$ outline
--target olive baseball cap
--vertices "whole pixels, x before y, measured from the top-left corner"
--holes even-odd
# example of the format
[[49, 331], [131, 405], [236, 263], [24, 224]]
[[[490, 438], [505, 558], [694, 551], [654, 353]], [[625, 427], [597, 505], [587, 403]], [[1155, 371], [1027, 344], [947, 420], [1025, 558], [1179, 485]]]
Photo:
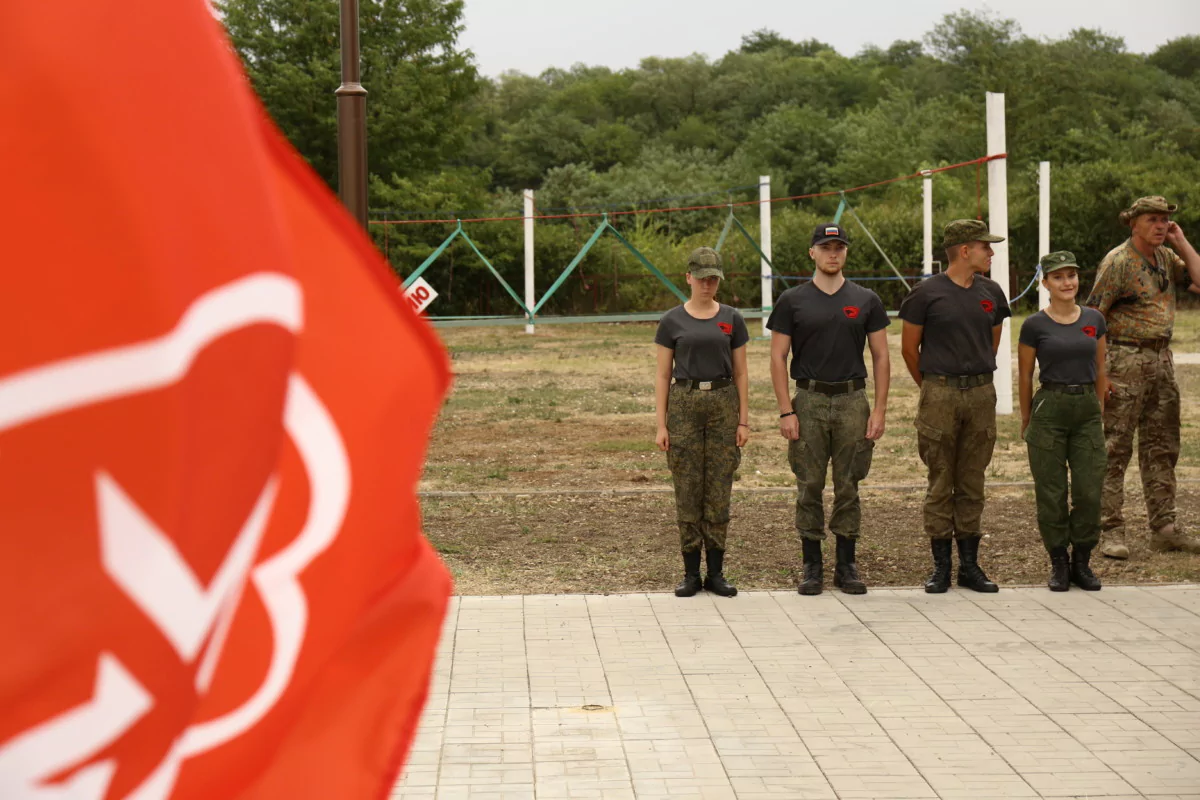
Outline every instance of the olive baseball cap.
[[1148, 213], [1159, 213], [1174, 214], [1178, 209], [1178, 204], [1169, 203], [1163, 196], [1143, 196], [1134, 201], [1131, 206], [1120, 213], [1120, 221], [1124, 224], [1129, 224], [1138, 216]]
[[945, 249], [976, 241], [991, 243], [1004, 242], [1005, 238], [991, 234], [986, 223], [980, 220], [967, 219], [953, 220], [944, 227], [942, 248]]
[[1043, 256], [1039, 263], [1043, 275], [1047, 275], [1051, 272], [1065, 268], [1071, 268], [1078, 269], [1075, 256], [1071, 251], [1056, 251]]
[[724, 276], [721, 266], [720, 254], [714, 249], [707, 247], [699, 247], [690, 254], [688, 261], [688, 272], [695, 278], [717, 277], [723, 280]]

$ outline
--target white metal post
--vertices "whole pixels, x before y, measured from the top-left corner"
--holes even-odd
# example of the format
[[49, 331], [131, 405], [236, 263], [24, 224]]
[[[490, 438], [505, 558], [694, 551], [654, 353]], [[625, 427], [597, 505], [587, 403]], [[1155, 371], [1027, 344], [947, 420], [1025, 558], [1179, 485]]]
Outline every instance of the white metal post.
[[[763, 253], [768, 259], [772, 257], [771, 230], [770, 175], [760, 176], [760, 246]], [[762, 332], [764, 336], [768, 335], [767, 318], [773, 305], [772, 268], [767, 259], [761, 259], [761, 293], [762, 310], [764, 314], [762, 321]]]
[[[524, 193], [524, 267], [525, 279], [524, 294], [526, 307], [532, 310], [536, 302], [535, 297], [534, 272], [534, 191], [527, 189]], [[535, 325], [528, 322], [525, 326], [525, 332], [532, 335], [535, 331]]]
[[933, 271], [933, 196], [932, 173], [927, 170], [923, 172], [923, 233], [924, 237], [923, 266], [923, 275], [931, 275]]
[[[1050, 252], [1050, 162], [1044, 161], [1039, 163], [1039, 246], [1038, 253], [1039, 259]], [[1038, 292], [1038, 309], [1044, 309], [1049, 305], [1050, 299], [1048, 290], [1039, 281]]]
[[[1005, 241], [994, 244], [991, 277], [998, 282], [1006, 298], [1010, 298], [1009, 283], [1009, 245], [1008, 240], [1007, 166], [1005, 158], [997, 158], [988, 162], [988, 183], [989, 229], [993, 235], [1005, 237]], [[997, 369], [995, 375], [995, 386], [997, 394], [997, 413], [1009, 414], [1013, 413], [1011, 347], [1011, 319], [1003, 322], [1001, 339], [997, 356]], [[1006, 153], [1005, 116], [1005, 94], [988, 92], [986, 99], [987, 154], [993, 156]]]

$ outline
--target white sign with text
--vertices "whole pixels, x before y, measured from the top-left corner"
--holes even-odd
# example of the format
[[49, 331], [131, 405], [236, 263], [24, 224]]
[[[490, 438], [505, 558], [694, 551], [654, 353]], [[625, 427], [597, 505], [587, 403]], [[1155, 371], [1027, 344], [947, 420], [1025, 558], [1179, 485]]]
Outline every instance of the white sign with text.
[[438, 297], [438, 293], [422, 278], [418, 278], [405, 289], [405, 295], [415, 312], [420, 313], [434, 301]]

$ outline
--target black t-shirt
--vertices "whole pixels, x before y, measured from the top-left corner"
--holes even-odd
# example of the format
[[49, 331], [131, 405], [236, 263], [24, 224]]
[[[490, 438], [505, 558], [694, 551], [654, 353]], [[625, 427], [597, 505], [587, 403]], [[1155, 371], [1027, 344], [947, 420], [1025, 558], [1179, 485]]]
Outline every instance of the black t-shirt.
[[1077, 320], [1070, 324], [1060, 324], [1041, 311], [1028, 317], [1022, 325], [1019, 337], [1020, 344], [1035, 348], [1042, 382], [1078, 385], [1095, 383], [1096, 377], [1096, 354], [1099, 337], [1104, 336], [1107, 330], [1104, 316], [1096, 309], [1084, 306]]
[[969, 287], [960, 287], [945, 272], [924, 280], [905, 297], [898, 313], [902, 320], [924, 327], [920, 350], [919, 368], [921, 372], [939, 375], [977, 375], [995, 371], [996, 363], [993, 348], [993, 329], [1012, 314], [999, 284], [978, 273]]
[[667, 311], [660, 320], [655, 337], [655, 343], [674, 350], [673, 378], [704, 381], [732, 377], [732, 351], [747, 344], [749, 337], [744, 319], [736, 309], [720, 303], [718, 313], [712, 318], [703, 320], [692, 317], [682, 305]]
[[777, 300], [766, 325], [770, 330], [790, 336], [792, 348], [791, 377], [796, 380], [809, 379], [827, 382], [838, 382], [867, 377], [863, 353], [867, 335], [887, 327], [890, 321], [879, 297], [872, 291], [847, 280], [833, 295], [827, 294], [810, 282], [787, 290]]

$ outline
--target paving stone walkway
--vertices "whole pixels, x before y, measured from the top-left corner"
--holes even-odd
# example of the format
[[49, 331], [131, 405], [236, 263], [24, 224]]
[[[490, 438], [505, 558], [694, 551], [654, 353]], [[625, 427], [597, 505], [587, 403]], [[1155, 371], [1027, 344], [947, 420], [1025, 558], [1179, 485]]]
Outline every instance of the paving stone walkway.
[[744, 593], [731, 600], [702, 595], [684, 601], [666, 593], [595, 596], [461, 597], [451, 606], [431, 696], [413, 752], [393, 798], [464, 798], [678, 798], [760, 800], [784, 798], [1189, 798], [1200, 800], [1200, 586], [1146, 588], [1108, 587], [1098, 593], [1003, 588], [996, 596], [957, 590], [935, 597], [916, 590], [873, 590], [865, 596]]

